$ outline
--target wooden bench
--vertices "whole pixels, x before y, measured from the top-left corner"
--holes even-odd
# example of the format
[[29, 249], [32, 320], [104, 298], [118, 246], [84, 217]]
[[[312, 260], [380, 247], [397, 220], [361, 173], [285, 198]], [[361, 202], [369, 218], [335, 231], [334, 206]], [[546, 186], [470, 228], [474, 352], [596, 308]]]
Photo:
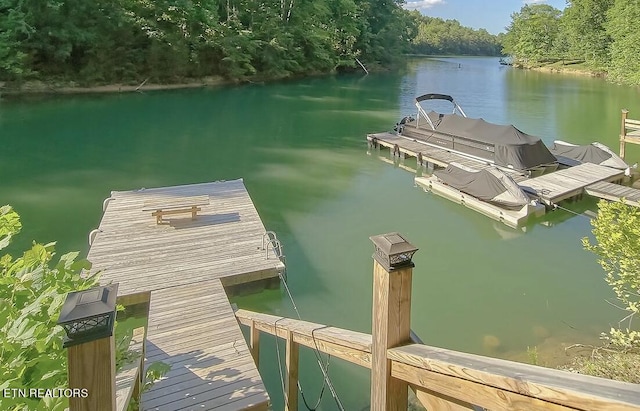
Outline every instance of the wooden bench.
[[142, 211], [152, 211], [151, 215], [156, 217], [156, 223], [160, 225], [163, 221], [163, 216], [166, 215], [187, 213], [191, 213], [192, 219], [196, 219], [198, 211], [202, 210], [199, 206], [209, 205], [210, 201], [208, 194], [201, 196], [169, 198], [160, 200], [156, 200], [145, 202]]

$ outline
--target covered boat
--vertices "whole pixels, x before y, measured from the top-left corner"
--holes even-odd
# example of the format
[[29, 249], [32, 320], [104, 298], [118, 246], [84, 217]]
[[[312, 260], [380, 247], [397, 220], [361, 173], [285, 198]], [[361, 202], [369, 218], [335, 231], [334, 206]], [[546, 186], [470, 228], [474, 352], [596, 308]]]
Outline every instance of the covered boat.
[[433, 172], [439, 181], [460, 191], [483, 201], [509, 209], [520, 209], [531, 202], [529, 198], [512, 178], [495, 167], [490, 167], [479, 170], [473, 169], [454, 162], [452, 162], [444, 169]]
[[[418, 112], [416, 118], [406, 117], [397, 125], [396, 130], [400, 135], [421, 141], [429, 145], [441, 148], [500, 167], [539, 174], [556, 169], [558, 164], [556, 158], [543, 143], [540, 138], [525, 133], [511, 125], [501, 125], [490, 123], [480, 118], [476, 119], [468, 118], [464, 112], [451, 96], [440, 94], [426, 94], [416, 98], [416, 105]], [[453, 111], [450, 115], [433, 111], [427, 112], [422, 108], [421, 103], [429, 100], [446, 100], [453, 104]]]
[[557, 140], [550, 150], [558, 159], [562, 164], [570, 166], [585, 163], [591, 163], [622, 170], [625, 170], [625, 174], [630, 175], [631, 170], [628, 164], [616, 154], [612, 152], [610, 148], [600, 143], [596, 142], [586, 145], [577, 145]]

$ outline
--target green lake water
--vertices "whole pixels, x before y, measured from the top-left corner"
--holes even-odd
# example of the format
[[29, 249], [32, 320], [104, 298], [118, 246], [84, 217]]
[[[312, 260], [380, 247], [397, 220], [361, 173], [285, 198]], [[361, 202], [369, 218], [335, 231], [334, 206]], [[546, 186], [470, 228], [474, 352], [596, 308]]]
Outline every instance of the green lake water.
[[[76, 249], [86, 254], [88, 233], [100, 223], [102, 202], [111, 191], [242, 178], [267, 229], [277, 231], [287, 258], [289, 285], [303, 319], [370, 333], [372, 284], [371, 235], [398, 230], [420, 249], [414, 259], [412, 327], [427, 344], [486, 355], [527, 360], [527, 347], [538, 347], [540, 361], [563, 354], [560, 343], [591, 342], [622, 315], [604, 300], [612, 297], [594, 256], [582, 249], [581, 238], [590, 234], [589, 219], [558, 210], [522, 230], [513, 230], [469, 210], [414, 187], [412, 174], [367, 153], [366, 133], [389, 130], [402, 116], [414, 113], [413, 97], [430, 91], [453, 95], [469, 116], [499, 123], [512, 123], [527, 133], [541, 136], [547, 145], [557, 138], [577, 143], [600, 141], [618, 151], [620, 108], [630, 109], [630, 118], [640, 118], [640, 104], [636, 89], [613, 85], [598, 79], [517, 70], [499, 66], [496, 59], [477, 58], [412, 59], [406, 72], [317, 78], [270, 84], [142, 93], [6, 100], [0, 101], [0, 203], [13, 205], [22, 217], [24, 229], [10, 250], [22, 250], [34, 240], [45, 242], [57, 240], [60, 253]], [[333, 359], [329, 371], [346, 410], [366, 410], [369, 400], [368, 371]], [[284, 290], [269, 290], [258, 294], [233, 298], [241, 307], [286, 316], [296, 316]], [[263, 338], [260, 368], [276, 409], [283, 408], [274, 340]], [[309, 401], [314, 403], [323, 382], [312, 352], [302, 349], [301, 382]], [[587, 200], [570, 205], [577, 212], [595, 208], [595, 202]], [[320, 409], [337, 409], [327, 389]], [[628, 147], [628, 161], [640, 161], [640, 147]]]

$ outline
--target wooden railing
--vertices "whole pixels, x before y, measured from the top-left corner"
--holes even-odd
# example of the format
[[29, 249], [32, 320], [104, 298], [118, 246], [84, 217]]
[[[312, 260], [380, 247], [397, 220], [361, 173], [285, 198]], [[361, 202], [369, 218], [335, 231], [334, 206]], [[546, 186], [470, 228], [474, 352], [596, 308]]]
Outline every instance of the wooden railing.
[[[387, 350], [387, 357], [391, 362], [392, 376], [408, 383], [422, 404], [429, 410], [470, 410], [479, 407], [495, 410], [550, 410], [621, 411], [640, 410], [640, 386], [504, 360], [470, 354], [419, 344], [410, 344]], [[249, 327], [254, 338], [249, 342], [255, 359], [259, 358], [259, 333], [263, 332], [285, 339], [288, 347], [302, 345], [361, 366], [371, 369], [371, 351], [372, 335], [315, 323], [248, 311], [242, 309], [235, 311], [239, 323]], [[291, 390], [288, 394], [289, 398], [297, 397], [297, 380], [284, 377]], [[289, 372], [298, 375], [298, 361], [291, 359]], [[285, 357], [290, 358], [292, 353], [287, 352]]]
[[[371, 411], [406, 411], [409, 387], [415, 392], [418, 399], [428, 410], [527, 410], [640, 411], [640, 385], [620, 382], [531, 365], [465, 353], [424, 345], [410, 328], [410, 308], [413, 265], [410, 260], [399, 266], [389, 268], [390, 257], [405, 258], [416, 250], [396, 232], [371, 238], [376, 245], [373, 274], [372, 335], [320, 324], [243, 310], [235, 310], [238, 323], [250, 327], [250, 350], [258, 365], [260, 332], [264, 332], [286, 340], [286, 374], [284, 378], [285, 411], [296, 411], [298, 403], [298, 358], [300, 345], [315, 349], [371, 370]], [[377, 245], [385, 243], [380, 238], [392, 243], [399, 254], [387, 256]]]
[[141, 390], [143, 382], [144, 372], [144, 349], [145, 327], [139, 327], [133, 331], [133, 336], [129, 345], [128, 355], [135, 357], [133, 361], [124, 365], [122, 369], [117, 372], [115, 376], [116, 402], [116, 411], [126, 411], [129, 405], [132, 400], [139, 404]]
[[628, 119], [628, 110], [624, 109], [622, 111], [621, 125], [620, 142], [620, 157], [624, 159], [625, 155], [625, 147], [626, 143], [636, 144], [640, 144], [640, 121], [636, 120]]

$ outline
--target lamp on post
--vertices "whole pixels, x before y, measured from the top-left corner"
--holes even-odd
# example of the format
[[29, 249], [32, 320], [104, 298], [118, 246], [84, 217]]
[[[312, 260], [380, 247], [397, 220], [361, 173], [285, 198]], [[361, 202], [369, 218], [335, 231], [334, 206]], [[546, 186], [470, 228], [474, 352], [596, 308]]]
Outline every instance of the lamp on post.
[[410, 320], [412, 275], [414, 264], [411, 259], [418, 249], [396, 232], [369, 237], [376, 247], [374, 252], [372, 332], [371, 411], [406, 411], [408, 401], [408, 386], [406, 382], [391, 376], [391, 361], [387, 359], [387, 350], [410, 341]]
[[67, 337], [64, 342], [65, 348], [102, 338], [110, 337], [113, 332], [115, 318], [118, 284], [105, 286], [69, 293], [62, 308], [58, 321], [65, 331]]
[[413, 255], [419, 250], [406, 240], [403, 236], [396, 232], [369, 237], [374, 244], [375, 250], [373, 257], [384, 268], [389, 272], [399, 268], [414, 267], [412, 260]]
[[118, 283], [69, 293], [62, 308], [58, 321], [65, 331], [66, 335], [64, 347], [68, 349], [68, 378], [69, 388], [84, 390], [87, 395], [81, 396], [74, 396], [69, 399], [69, 411], [110, 411], [115, 409], [115, 343], [113, 335], [115, 320]]

